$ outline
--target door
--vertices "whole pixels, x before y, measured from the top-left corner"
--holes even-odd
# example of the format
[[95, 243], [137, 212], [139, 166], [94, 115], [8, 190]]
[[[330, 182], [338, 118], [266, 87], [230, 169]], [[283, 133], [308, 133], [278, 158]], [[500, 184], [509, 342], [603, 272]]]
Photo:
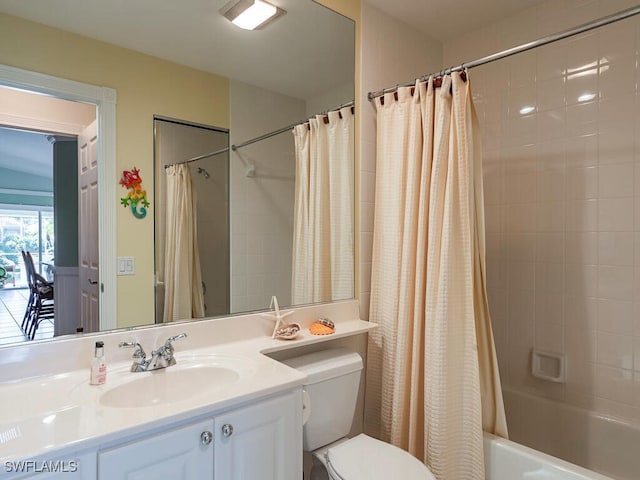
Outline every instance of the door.
[[175, 429], [159, 434], [99, 452], [98, 457], [98, 480], [138, 480], [159, 479], [182, 480], [213, 480], [213, 446], [211, 429], [213, 425], [213, 420], [205, 420], [197, 423]]
[[79, 217], [78, 224], [79, 236], [78, 240], [79, 252], [80, 325], [84, 332], [95, 332], [99, 330], [99, 277], [98, 232], [98, 193], [97, 122], [93, 121], [78, 137], [79, 190]]
[[263, 480], [299, 480], [303, 477], [302, 460], [302, 393], [300, 388], [286, 394], [217, 416], [215, 420], [215, 450], [214, 466], [216, 479], [233, 480], [258, 479]]

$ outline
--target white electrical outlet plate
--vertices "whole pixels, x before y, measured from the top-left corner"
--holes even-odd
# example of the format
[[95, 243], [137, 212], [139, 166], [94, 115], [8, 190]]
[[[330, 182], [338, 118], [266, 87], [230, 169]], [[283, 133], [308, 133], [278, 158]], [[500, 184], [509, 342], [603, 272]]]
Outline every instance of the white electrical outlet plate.
[[135, 275], [135, 261], [134, 257], [130, 256], [122, 257], [118, 256], [117, 259], [117, 275]]

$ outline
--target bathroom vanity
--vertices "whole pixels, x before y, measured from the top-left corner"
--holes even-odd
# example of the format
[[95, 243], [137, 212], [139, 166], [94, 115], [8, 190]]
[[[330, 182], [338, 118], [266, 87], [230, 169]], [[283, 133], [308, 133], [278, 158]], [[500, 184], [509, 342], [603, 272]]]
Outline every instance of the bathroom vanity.
[[[175, 479], [249, 479], [298, 480], [302, 475], [302, 386], [305, 375], [266, 355], [276, 356], [368, 332], [374, 325], [357, 319], [357, 301], [299, 308], [291, 318], [303, 326], [300, 337], [289, 342], [270, 338], [273, 322], [257, 314], [87, 336], [0, 350], [0, 478], [19, 478], [101, 480], [161, 477]], [[162, 344], [165, 338], [184, 332], [189, 336], [175, 344], [175, 366], [147, 372], [132, 372], [131, 350], [117, 348], [119, 342], [135, 340], [148, 349]], [[92, 346], [98, 338], [104, 342], [108, 365], [107, 382], [102, 386], [89, 385], [88, 368]], [[328, 336], [309, 335], [308, 327], [318, 316], [330, 316], [336, 322], [336, 333]]]

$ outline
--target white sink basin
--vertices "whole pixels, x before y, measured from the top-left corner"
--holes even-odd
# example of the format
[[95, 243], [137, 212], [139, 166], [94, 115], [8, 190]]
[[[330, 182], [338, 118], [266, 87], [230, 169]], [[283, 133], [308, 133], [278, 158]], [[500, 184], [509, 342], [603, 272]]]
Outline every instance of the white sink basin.
[[212, 355], [182, 359], [177, 357], [177, 364], [167, 368], [146, 372], [132, 372], [121, 369], [107, 374], [107, 384], [99, 386], [92, 386], [85, 382], [74, 387], [71, 393], [72, 399], [97, 402], [104, 407], [115, 408], [135, 408], [170, 405], [181, 402], [214, 397], [248, 376], [254, 370], [250, 361], [241, 357]]
[[150, 372], [131, 373], [138, 377], [134, 380], [107, 390], [100, 397], [99, 402], [103, 405], [109, 407], [127, 408], [142, 407], [161, 404], [169, 404], [196, 396], [212, 395], [217, 391], [228, 387], [240, 379], [239, 373], [229, 368], [205, 365], [188, 368], [177, 368], [171, 367]]

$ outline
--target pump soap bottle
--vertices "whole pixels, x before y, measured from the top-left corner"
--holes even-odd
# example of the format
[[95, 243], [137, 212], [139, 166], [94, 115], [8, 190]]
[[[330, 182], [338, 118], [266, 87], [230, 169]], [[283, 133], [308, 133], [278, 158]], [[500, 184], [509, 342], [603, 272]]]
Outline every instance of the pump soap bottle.
[[91, 368], [90, 385], [100, 385], [105, 384], [106, 380], [106, 366], [104, 352], [104, 344], [101, 340], [95, 343], [95, 354], [91, 362]]

